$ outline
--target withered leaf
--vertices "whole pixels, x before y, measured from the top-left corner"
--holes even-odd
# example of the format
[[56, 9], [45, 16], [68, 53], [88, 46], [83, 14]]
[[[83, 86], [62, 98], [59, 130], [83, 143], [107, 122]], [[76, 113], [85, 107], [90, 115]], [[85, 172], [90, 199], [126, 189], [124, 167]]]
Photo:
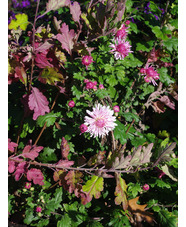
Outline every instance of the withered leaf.
[[137, 203], [139, 199], [139, 197], [136, 197], [136, 198], [129, 200], [128, 201], [128, 209], [132, 216], [133, 217], [129, 217], [129, 219], [131, 219], [137, 226], [141, 226], [142, 225], [138, 225], [143, 221], [144, 221], [148, 222], [151, 226], [152, 225], [153, 227], [154, 223], [153, 213], [152, 213], [145, 211], [145, 209], [147, 205], [148, 204], [141, 205], [137, 204]]

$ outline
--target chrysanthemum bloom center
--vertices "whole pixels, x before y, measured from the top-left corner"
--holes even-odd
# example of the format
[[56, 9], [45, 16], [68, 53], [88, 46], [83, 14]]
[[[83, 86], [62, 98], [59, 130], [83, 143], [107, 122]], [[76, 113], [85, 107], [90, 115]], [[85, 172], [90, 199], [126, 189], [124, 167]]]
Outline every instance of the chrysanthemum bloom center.
[[120, 38], [126, 37], [127, 33], [124, 29], [121, 29], [117, 31], [116, 36], [117, 37], [122, 37]]
[[117, 45], [116, 50], [117, 51], [123, 54], [126, 53], [127, 49], [126, 50], [125, 44], [121, 43], [122, 44]]
[[101, 128], [105, 126], [105, 123], [104, 119], [97, 119], [95, 124], [96, 124], [97, 127]]

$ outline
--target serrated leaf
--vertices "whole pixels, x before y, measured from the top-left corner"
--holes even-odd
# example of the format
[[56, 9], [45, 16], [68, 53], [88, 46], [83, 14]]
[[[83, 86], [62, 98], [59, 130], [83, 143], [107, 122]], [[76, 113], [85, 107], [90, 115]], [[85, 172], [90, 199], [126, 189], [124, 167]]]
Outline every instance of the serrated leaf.
[[116, 197], [115, 199], [115, 203], [116, 205], [120, 205], [122, 202], [122, 206], [124, 210], [126, 210], [128, 206], [127, 197], [127, 186], [124, 179], [121, 178], [120, 174], [117, 173], [115, 174], [116, 178], [116, 186], [115, 191], [114, 193]]
[[54, 161], [54, 162], [57, 161], [57, 157], [55, 153], [55, 149], [52, 149], [48, 147], [45, 147], [43, 152], [41, 153], [40, 154], [38, 158], [39, 158], [40, 161], [41, 159], [43, 163], [48, 163]]
[[59, 114], [51, 112], [47, 114], [46, 114], [43, 116], [39, 116], [37, 119], [37, 125], [41, 127], [43, 127], [46, 121], [46, 127], [48, 127], [52, 125], [54, 125], [55, 122], [57, 117], [59, 116]]
[[172, 83], [174, 83], [174, 81], [168, 74], [168, 69], [164, 67], [161, 68], [157, 70], [160, 75], [160, 80], [163, 84], [164, 82], [166, 86], [167, 86]]
[[86, 197], [88, 198], [88, 203], [90, 200], [91, 202], [93, 195], [95, 199], [98, 199], [101, 195], [101, 191], [103, 191], [103, 187], [104, 181], [102, 177], [100, 177], [93, 175], [91, 179], [87, 181], [85, 185], [83, 185], [82, 190], [82, 191], [86, 193]]
[[72, 50], [75, 42], [76, 33], [75, 33], [74, 29], [69, 30], [69, 26], [65, 23], [63, 23], [61, 28], [60, 29], [60, 30], [62, 34], [60, 34], [60, 33], [56, 35], [56, 39], [62, 44], [62, 48], [66, 50], [70, 55], [72, 54]]
[[69, 171], [65, 177], [66, 182], [67, 180], [67, 185], [69, 186], [68, 191], [71, 193], [73, 193], [73, 190], [77, 196], [77, 190], [80, 189], [75, 187], [79, 185], [78, 184], [83, 182], [84, 181], [80, 178], [83, 176], [83, 173], [78, 171], [72, 171], [74, 170], [70, 171]]
[[159, 152], [159, 156], [156, 162], [157, 163], [161, 162], [170, 161], [172, 158], [172, 156], [174, 153], [173, 149], [176, 147], [176, 142], [173, 142], [173, 143], [169, 145], [167, 144], [165, 148], [165, 149], [160, 148], [161, 150]]
[[176, 37], [173, 37], [169, 38], [170, 39], [164, 41], [163, 43], [166, 48], [171, 52], [174, 50], [177, 51], [178, 45], [178, 39]]
[[34, 87], [32, 87], [31, 94], [30, 94], [28, 99], [28, 103], [30, 110], [33, 110], [34, 112], [33, 116], [33, 120], [35, 120], [39, 117], [37, 116], [44, 115], [47, 111], [47, 114], [50, 110], [48, 106], [49, 103], [47, 99], [43, 94], [44, 93], [40, 92], [38, 88]]
[[46, 5], [46, 9], [48, 12], [52, 10], [54, 11], [62, 7], [66, 6], [71, 2], [68, 0], [49, 0]]
[[119, 139], [121, 143], [121, 144], [125, 144], [127, 141], [126, 136], [126, 132], [125, 127], [120, 121], [116, 120], [116, 123], [117, 125], [114, 130], [114, 135], [115, 139]]
[[72, 17], [74, 21], [79, 23], [79, 21], [81, 13], [81, 9], [79, 3], [75, 1], [75, 2], [72, 3], [74, 4], [70, 4], [70, 12], [72, 15]]
[[51, 85], [56, 85], [54, 84], [58, 81], [62, 82], [60, 81], [63, 81], [64, 78], [62, 74], [59, 73], [53, 68], [46, 67], [46, 69], [45, 67], [39, 77], [39, 80], [44, 83], [47, 83]]
[[141, 164], [148, 163], [150, 162], [150, 159], [152, 155], [152, 152], [151, 152], [153, 145], [153, 143], [152, 143], [147, 146], [148, 147], [142, 146], [144, 147], [140, 146], [137, 149], [135, 148], [132, 154], [132, 158], [130, 162], [130, 165], [137, 166]]
[[139, 120], [139, 116], [133, 113], [127, 112], [125, 113], [123, 113], [124, 118], [125, 116], [126, 121], [132, 122], [133, 118], [137, 123]]
[[170, 211], [164, 210], [162, 209], [159, 213], [158, 211], [159, 218], [159, 222], [163, 225], [161, 226], [173, 227], [177, 227], [178, 225], [178, 220], [176, 216], [169, 212]]
[[29, 22], [28, 21], [28, 17], [27, 15], [23, 13], [24, 14], [19, 14], [15, 15], [16, 19], [11, 20], [10, 24], [8, 26], [9, 30], [10, 29], [18, 30], [19, 26], [20, 28], [21, 29], [25, 31]]
[[65, 216], [64, 214], [61, 220], [57, 222], [57, 227], [71, 227], [72, 226], [71, 223], [71, 218], [67, 215], [69, 214], [65, 214]]
[[46, 210], [47, 208], [50, 212], [54, 212], [56, 209], [61, 208], [62, 196], [62, 187], [58, 188], [57, 188], [54, 194], [54, 198], [51, 199], [51, 201], [50, 199], [46, 205]]

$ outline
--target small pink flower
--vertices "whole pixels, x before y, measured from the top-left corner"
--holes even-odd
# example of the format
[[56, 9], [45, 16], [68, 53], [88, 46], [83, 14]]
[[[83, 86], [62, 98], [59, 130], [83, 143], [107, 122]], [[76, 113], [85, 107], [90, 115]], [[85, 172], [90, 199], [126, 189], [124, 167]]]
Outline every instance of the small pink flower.
[[124, 24], [123, 24], [120, 29], [116, 32], [116, 37], [119, 38], [126, 38], [128, 31], [127, 30], [127, 26], [126, 28]]
[[150, 66], [146, 66], [145, 68], [140, 69], [140, 73], [143, 75], [145, 75], [144, 80], [146, 81], [144, 82], [151, 83], [151, 81], [154, 86], [158, 84], [154, 81], [159, 79], [159, 75], [154, 69], [152, 66], [148, 67]]
[[113, 107], [113, 109], [115, 113], [120, 111], [120, 107], [116, 105], [116, 106]]
[[148, 191], [150, 188], [151, 187], [147, 184], [146, 184], [144, 185], [143, 186], [143, 190]]
[[84, 79], [84, 83], [88, 83], [90, 81], [88, 79]]
[[36, 206], [36, 212], [38, 212], [38, 213], [42, 211], [42, 208], [38, 206], [37, 208]]
[[99, 87], [99, 89], [104, 89], [104, 85], [102, 84], [100, 84]]
[[93, 62], [93, 60], [92, 56], [91, 56], [85, 55], [87, 56], [83, 56], [82, 59], [82, 64], [86, 66], [86, 70], [87, 69], [89, 65]]
[[86, 89], [93, 89], [94, 85], [94, 83], [90, 81], [86, 83]]
[[97, 85], [97, 81], [95, 81], [92, 83], [96, 86]]
[[97, 90], [97, 86], [95, 84], [93, 87], [94, 92], [95, 91]]
[[87, 131], [88, 128], [87, 125], [83, 124], [81, 124], [80, 127], [81, 134]]
[[114, 56], [117, 61], [119, 59], [122, 60], [127, 56], [129, 55], [127, 54], [134, 52], [130, 50], [131, 46], [130, 46], [129, 42], [124, 39], [118, 38], [115, 39], [113, 39], [114, 44], [112, 44], [108, 47], [110, 47], [113, 49], [109, 52], [114, 52]]
[[25, 187], [26, 189], [30, 189], [31, 185], [31, 183], [30, 182], [26, 182]]
[[70, 102], [69, 100], [68, 106], [72, 108], [75, 106], [75, 103], [72, 99]]
[[158, 178], [161, 179], [165, 174], [163, 171], [159, 174]]
[[127, 25], [131, 24], [130, 23], [130, 21], [128, 20], [124, 23]]

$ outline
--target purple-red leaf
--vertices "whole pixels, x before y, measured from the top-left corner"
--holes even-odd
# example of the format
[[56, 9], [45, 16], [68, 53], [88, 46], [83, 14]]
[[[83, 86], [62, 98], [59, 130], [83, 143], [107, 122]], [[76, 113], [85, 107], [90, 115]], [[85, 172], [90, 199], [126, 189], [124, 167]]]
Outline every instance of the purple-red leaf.
[[62, 158], [64, 159], [68, 159], [68, 156], [70, 148], [67, 141], [64, 137], [62, 137], [61, 146], [61, 150]]
[[33, 168], [32, 167], [29, 171], [28, 169], [27, 176], [28, 181], [34, 180], [33, 181], [34, 184], [44, 185], [44, 178], [42, 173], [41, 170]]
[[40, 92], [38, 88], [32, 87], [31, 94], [29, 96], [29, 100], [28, 104], [31, 111], [32, 109], [34, 112], [33, 116], [33, 120], [36, 120], [38, 116], [43, 115], [45, 115], [45, 113], [49, 113], [50, 111], [49, 107], [48, 106], [49, 103], [47, 99], [42, 93], [43, 92]]
[[11, 139], [8, 139], [8, 150], [13, 153], [14, 152], [14, 148], [18, 146], [19, 145], [13, 142], [11, 142]]
[[75, 2], [72, 3], [74, 4], [70, 4], [70, 12], [72, 15], [73, 20], [79, 23], [79, 21], [81, 13], [81, 9], [79, 3], [75, 1]]
[[17, 181], [21, 178], [23, 174], [27, 172], [27, 168], [28, 166], [27, 162], [22, 162], [17, 165], [15, 173], [14, 174], [16, 182]]
[[75, 40], [75, 36], [76, 36], [75, 32], [72, 28], [70, 31], [68, 25], [65, 24], [67, 23], [63, 23], [61, 28], [60, 30], [62, 34], [57, 34], [56, 37], [59, 42], [61, 42], [62, 46], [63, 50], [64, 48], [71, 56], [71, 52], [73, 48]]
[[65, 177], [66, 182], [67, 180], [67, 185], [69, 186], [68, 190], [71, 194], [74, 190], [74, 192], [77, 190], [75, 190], [77, 186], [77, 184], [78, 186], [80, 182], [81, 183], [84, 181], [80, 178], [84, 175], [82, 173], [78, 171], [72, 171], [74, 170], [70, 171], [69, 171]]
[[32, 160], [34, 160], [37, 156], [38, 158], [39, 152], [44, 148], [41, 146], [37, 146], [39, 147], [35, 146], [28, 145], [26, 146], [25, 147], [22, 154], [23, 157], [28, 158]]

